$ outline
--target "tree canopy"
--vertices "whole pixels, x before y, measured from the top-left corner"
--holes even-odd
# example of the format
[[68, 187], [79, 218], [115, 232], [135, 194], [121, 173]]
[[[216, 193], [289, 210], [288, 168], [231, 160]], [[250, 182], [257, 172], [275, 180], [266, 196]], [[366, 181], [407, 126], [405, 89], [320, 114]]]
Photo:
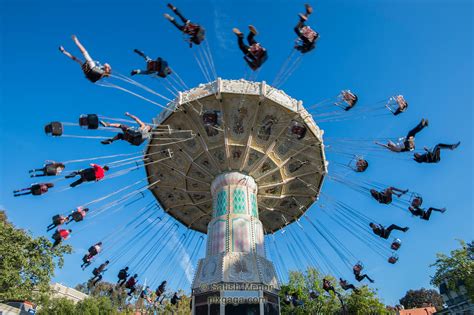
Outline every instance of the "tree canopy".
[[432, 284], [439, 287], [446, 280], [448, 288], [452, 290], [457, 290], [458, 283], [464, 283], [467, 290], [467, 293], [472, 302], [474, 299], [474, 251], [473, 242], [468, 244], [464, 241], [460, 241], [461, 248], [456, 249], [451, 251], [449, 255], [438, 253], [436, 262], [430, 266], [435, 266], [436, 271], [431, 281]]
[[405, 309], [417, 308], [429, 306], [434, 306], [439, 312], [443, 307], [443, 300], [441, 295], [437, 291], [433, 289], [428, 289], [423, 288], [416, 290], [410, 290], [406, 292], [405, 296], [400, 299], [400, 304], [404, 306]]
[[[294, 271], [290, 271], [288, 284], [282, 286], [280, 293], [281, 309], [281, 314], [357, 314], [388, 314], [384, 304], [377, 297], [376, 291], [366, 286], [359, 287], [357, 293], [352, 291], [344, 291], [333, 277], [329, 276], [324, 276], [317, 270], [313, 268], [308, 268], [306, 272]], [[328, 293], [323, 289], [322, 285], [324, 277], [332, 283], [336, 291], [340, 293], [344, 306], [342, 306], [341, 302], [333, 292]], [[295, 296], [298, 300], [295, 307], [294, 303], [288, 302], [287, 296]], [[310, 296], [310, 292], [314, 292], [313, 297]]]
[[58, 245], [55, 249], [51, 249], [52, 243], [44, 237], [33, 238], [29, 232], [24, 230], [15, 228], [12, 224], [8, 222], [4, 212], [0, 210], [0, 300], [7, 300], [12, 299], [38, 301], [42, 295], [50, 291], [50, 281], [54, 273], [55, 267], [63, 267], [63, 255], [72, 251], [71, 246]]

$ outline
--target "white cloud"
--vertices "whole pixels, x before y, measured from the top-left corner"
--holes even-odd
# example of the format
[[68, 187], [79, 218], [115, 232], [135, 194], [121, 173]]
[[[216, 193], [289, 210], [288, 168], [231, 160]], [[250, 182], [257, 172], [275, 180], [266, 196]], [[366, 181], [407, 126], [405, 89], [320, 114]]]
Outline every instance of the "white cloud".
[[233, 26], [228, 22], [231, 21], [230, 16], [218, 10], [218, 8], [214, 5], [213, 15], [214, 13], [214, 28], [216, 36], [220, 49], [226, 51], [233, 51], [235, 46], [235, 42], [233, 34], [231, 30]]

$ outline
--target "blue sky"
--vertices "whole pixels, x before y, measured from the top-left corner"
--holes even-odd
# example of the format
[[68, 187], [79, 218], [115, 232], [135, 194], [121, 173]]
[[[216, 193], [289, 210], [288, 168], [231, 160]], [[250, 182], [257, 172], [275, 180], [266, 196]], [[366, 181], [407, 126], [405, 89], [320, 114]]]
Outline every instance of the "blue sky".
[[[343, 232], [315, 207], [309, 211], [310, 218], [318, 218], [365, 263], [367, 270], [376, 280], [374, 286], [387, 304], [394, 304], [410, 289], [429, 286], [429, 277], [435, 270], [428, 268], [438, 252], [447, 252], [457, 246], [456, 239], [473, 239], [472, 160], [472, 119], [473, 53], [472, 1], [318, 1], [309, 22], [321, 35], [317, 49], [304, 57], [301, 65], [282, 87], [287, 93], [308, 106], [335, 95], [342, 89], [350, 89], [359, 95], [359, 106], [369, 105], [396, 93], [404, 94], [410, 104], [408, 112], [398, 117], [370, 117], [341, 122], [320, 123], [326, 137], [364, 139], [402, 136], [423, 117], [430, 119], [430, 126], [417, 137], [418, 148], [442, 142], [463, 142], [455, 152], [442, 152], [442, 162], [436, 165], [422, 165], [386, 153], [370, 159], [371, 165], [363, 179], [409, 188], [423, 194], [426, 205], [449, 207], [444, 215], [434, 214], [428, 223], [392, 207], [385, 207], [330, 180], [325, 181], [324, 192], [349, 204], [384, 224], [397, 223], [410, 226], [411, 230], [404, 236], [399, 263], [393, 266], [380, 259], [370, 250]], [[97, 1], [4, 1], [0, 4], [1, 30], [0, 43], [1, 81], [0, 181], [0, 203], [13, 223], [38, 235], [45, 235], [45, 227], [54, 213], [66, 213], [76, 206], [86, 203], [143, 178], [144, 170], [137, 170], [125, 176], [60, 192], [58, 187], [45, 196], [12, 198], [11, 190], [30, 185], [27, 169], [41, 166], [46, 159], [65, 160], [137, 152], [137, 148], [120, 142], [107, 147], [91, 139], [53, 138], [43, 135], [43, 124], [53, 120], [75, 122], [80, 114], [93, 113], [120, 118], [127, 110], [149, 121], [160, 112], [158, 107], [121, 92], [96, 86], [84, 79], [79, 67], [58, 52], [57, 47], [62, 44], [73, 53], [79, 55], [70, 38], [71, 33], [78, 36], [94, 58], [111, 64], [114, 70], [125, 74], [143, 63], [133, 52], [134, 48], [142, 49], [150, 55], [164, 57], [190, 87], [205, 81], [191, 52], [176, 29], [161, 16], [167, 10], [165, 2]], [[257, 78], [271, 83], [290, 52], [294, 38], [293, 27], [304, 4], [296, 1], [180, 1], [175, 3], [192, 20], [204, 24], [219, 77], [236, 80], [248, 73], [231, 32], [232, 27], [245, 28], [252, 23], [260, 30], [259, 40], [269, 50], [269, 59]], [[75, 253], [67, 258], [65, 268], [57, 272], [55, 280], [72, 286], [87, 279], [90, 273], [79, 270], [80, 259], [88, 246], [103, 238], [129, 240], [137, 230], [112, 233], [135, 217], [138, 210], [152, 200], [148, 193], [146, 198], [127, 207], [103, 212], [86, 221], [71, 227], [75, 232], [69, 243], [74, 246]], [[180, 270], [168, 266], [180, 263], [186, 255], [173, 255], [174, 239], [178, 239], [186, 230], [180, 226], [165, 243], [157, 261], [140, 281], [156, 281], [179, 274]], [[282, 244], [279, 248], [288, 268], [300, 268]], [[128, 255], [112, 266], [105, 278], [113, 280], [119, 267], [131, 259]], [[349, 279], [350, 273], [332, 252], [329, 259]], [[163, 87], [151, 79], [143, 78], [142, 82], [165, 94]], [[98, 135], [75, 127], [66, 128], [68, 134]], [[329, 160], [344, 161], [340, 155], [328, 153]], [[302, 248], [311, 248], [311, 244], [301, 238]], [[196, 235], [189, 248], [190, 255], [198, 239]], [[148, 237], [142, 237], [139, 244], [149, 242]], [[108, 252], [113, 255], [118, 249], [109, 247]], [[325, 249], [324, 240], [314, 238]], [[203, 254], [202, 248], [191, 264]], [[133, 250], [140, 251], [141, 245], [136, 245]], [[285, 236], [278, 235], [281, 245]], [[65, 180], [56, 185], [65, 187]], [[70, 167], [84, 167], [79, 163]]]

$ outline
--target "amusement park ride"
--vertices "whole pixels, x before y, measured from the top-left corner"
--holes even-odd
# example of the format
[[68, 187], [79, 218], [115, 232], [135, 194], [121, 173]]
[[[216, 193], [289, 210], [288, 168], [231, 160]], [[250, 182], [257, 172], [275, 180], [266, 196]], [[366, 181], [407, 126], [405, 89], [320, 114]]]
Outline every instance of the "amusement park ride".
[[[305, 213], [319, 199], [324, 179], [331, 179], [383, 204], [401, 209], [428, 221], [432, 211], [444, 213], [447, 209], [421, 208], [423, 199], [416, 193], [365, 179], [351, 180], [348, 175], [365, 172], [370, 163], [361, 156], [361, 146], [389, 154], [400, 154], [415, 151], [415, 135], [429, 125], [425, 118], [396, 143], [374, 145], [370, 139], [340, 139], [344, 148], [332, 152], [341, 154], [343, 162], [331, 160], [332, 165], [342, 167], [346, 174], [331, 173], [329, 177], [322, 130], [315, 123], [312, 113], [320, 124], [334, 118], [348, 118], [363, 114], [396, 116], [406, 111], [409, 105], [402, 95], [392, 96], [371, 106], [356, 106], [359, 97], [349, 89], [308, 108], [279, 89], [297, 67], [302, 55], [314, 49], [320, 35], [304, 24], [313, 10], [309, 4], [294, 30], [299, 39], [271, 85], [256, 81], [259, 69], [266, 60], [267, 52], [254, 38], [259, 32], [250, 24], [246, 45], [239, 29], [233, 29], [247, 65], [254, 71], [246, 79], [234, 80], [220, 79], [216, 72], [210, 48], [204, 38], [204, 28], [187, 20], [171, 3], [167, 5], [185, 25], [166, 13], [166, 18], [185, 34], [206, 82], [190, 89], [162, 57], [154, 61], [139, 50], [134, 51], [146, 60], [146, 70], [132, 70], [131, 75], [145, 74], [158, 81], [175, 96], [173, 100], [126, 76], [112, 70], [110, 65], [95, 62], [74, 34], [73, 40], [86, 61], [82, 62], [60, 46], [60, 52], [79, 64], [87, 79], [99, 86], [120, 90], [160, 107], [161, 111], [150, 125], [127, 111], [128, 120], [107, 117], [91, 114], [79, 116], [79, 124], [54, 121], [45, 126], [45, 133], [63, 137], [63, 125], [115, 132], [115, 137], [84, 137], [99, 139], [104, 146], [121, 139], [137, 147], [147, 142], [145, 151], [59, 162], [49, 161], [43, 168], [30, 171], [30, 176], [59, 176], [67, 164], [128, 156], [105, 165], [91, 164], [89, 168], [76, 170], [49, 183], [39, 183], [14, 191], [14, 196], [46, 194], [60, 180], [80, 176], [66, 190], [83, 183], [121, 176], [144, 166], [147, 177], [78, 207], [74, 215], [55, 215], [48, 231], [56, 228], [53, 248], [69, 237], [73, 230], [60, 228], [64, 224], [83, 221], [90, 205], [92, 217], [124, 203], [149, 189], [155, 198], [136, 218], [116, 229], [106, 239], [116, 239], [128, 225], [143, 219], [137, 226], [149, 220], [155, 213], [146, 218], [140, 216], [160, 208], [166, 213], [154, 219], [108, 258], [111, 265], [119, 261], [126, 267], [121, 280], [132, 297], [138, 275], [144, 274], [154, 264], [163, 249], [170, 245], [163, 241], [177, 225], [174, 218], [187, 228], [184, 239], [188, 232], [208, 234], [205, 256], [199, 259], [192, 286], [192, 314], [280, 314], [281, 269], [289, 270], [274, 258], [277, 267], [266, 257], [265, 236], [280, 231], [289, 234], [289, 225], [305, 216], [317, 233], [324, 238], [359, 283], [363, 280], [374, 281], [362, 272], [363, 266], [358, 257], [322, 224], [312, 222]], [[397, 238], [390, 244], [388, 240], [391, 232], [404, 233], [410, 228], [392, 224], [386, 227], [367, 214], [322, 193], [322, 198], [332, 205], [331, 219], [391, 264], [397, 263], [401, 240]], [[414, 160], [420, 163], [439, 163], [441, 149], [457, 149], [458, 144], [438, 144], [430, 151], [414, 153]], [[300, 250], [310, 263], [318, 263], [311, 252], [314, 247], [323, 262], [328, 259], [308, 233], [302, 229], [311, 243], [311, 251]], [[187, 247], [177, 240], [177, 249], [163, 260], [166, 270], [180, 272], [170, 261]], [[83, 258], [85, 269], [107, 243], [102, 239]], [[153, 229], [157, 230], [148, 241], [143, 241], [135, 256], [129, 253], [136, 240]], [[337, 269], [328, 264], [328, 275], [335, 269], [342, 290], [355, 290], [354, 285], [348, 283]], [[336, 294], [344, 308], [343, 301], [328, 279], [324, 278], [322, 290]], [[198, 253], [204, 239], [203, 235], [188, 258], [187, 265], [192, 265], [192, 256]], [[156, 292], [155, 306], [166, 289], [164, 280]], [[95, 204], [119, 194], [119, 198], [95, 209]], [[138, 256], [138, 261], [129, 275], [126, 271]], [[125, 255], [132, 256], [126, 264], [119, 260]], [[156, 97], [167, 100], [165, 106], [157, 102]], [[113, 169], [126, 167], [108, 175], [109, 166]], [[130, 127], [122, 123], [135, 123], [140, 127]], [[158, 269], [159, 277], [169, 276]], [[147, 183], [144, 187], [136, 188], [139, 183]], [[296, 254], [288, 259], [299, 260]], [[181, 278], [188, 276], [187, 268]]]
[[[322, 137], [323, 133], [300, 102], [263, 82], [252, 82], [244, 80], [225, 80], [219, 79], [182, 93], [154, 121], [155, 125], [167, 126], [175, 135], [181, 134], [184, 140], [169, 144], [168, 135], [162, 132], [153, 135], [149, 143], [146, 155], [157, 161], [146, 166], [149, 183], [158, 182], [151, 190], [165, 211], [189, 228], [208, 235], [206, 257], [200, 260], [192, 286], [193, 294], [193, 307], [195, 314], [207, 314], [208, 306], [222, 313], [240, 311], [244, 313], [253, 309], [261, 314], [279, 314], [279, 285], [273, 264], [265, 256], [264, 235], [283, 228], [300, 217], [317, 200], [327, 168]], [[261, 302], [257, 304], [207, 304], [210, 297], [229, 298], [260, 298]], [[174, 158], [163, 159], [171, 151]]]

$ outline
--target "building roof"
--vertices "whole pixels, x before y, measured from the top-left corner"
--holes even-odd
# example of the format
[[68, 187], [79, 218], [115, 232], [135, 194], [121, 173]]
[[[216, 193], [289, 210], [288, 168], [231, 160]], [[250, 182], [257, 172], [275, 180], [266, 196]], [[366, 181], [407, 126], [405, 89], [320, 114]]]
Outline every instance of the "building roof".
[[422, 308], [417, 308], [400, 310], [398, 313], [400, 315], [430, 315], [436, 313], [436, 308], [434, 307], [424, 307]]

